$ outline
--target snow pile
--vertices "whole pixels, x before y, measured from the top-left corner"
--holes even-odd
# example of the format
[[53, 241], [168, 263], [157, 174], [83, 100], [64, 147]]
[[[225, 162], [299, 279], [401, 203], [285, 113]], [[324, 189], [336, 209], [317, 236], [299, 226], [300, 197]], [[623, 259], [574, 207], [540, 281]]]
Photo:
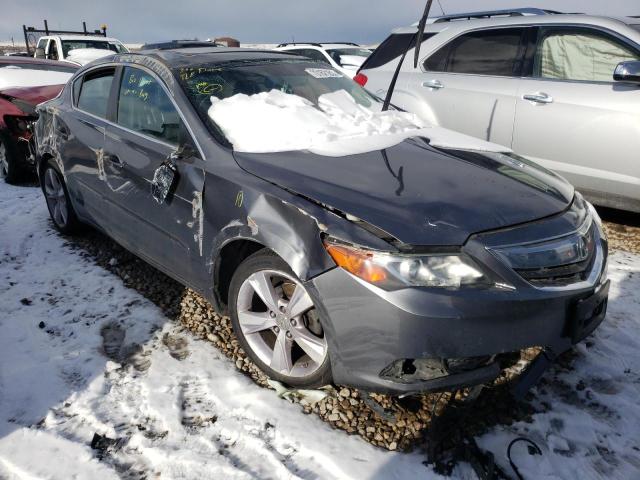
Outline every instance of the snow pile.
[[390, 147], [416, 134], [422, 126], [419, 118], [412, 114], [397, 111], [375, 112], [358, 104], [347, 92], [342, 90], [320, 96], [318, 108], [311, 101], [299, 96], [274, 90], [250, 96], [241, 94], [222, 100], [213, 97], [209, 115], [221, 128], [234, 147], [235, 151], [258, 153], [305, 150], [321, 154], [340, 156]]
[[274, 90], [253, 95], [238, 94], [222, 100], [212, 96], [212, 105], [208, 112], [209, 116], [222, 130], [236, 151], [250, 153], [268, 153], [301, 150], [328, 156], [345, 156], [390, 148], [411, 137], [428, 137], [432, 146], [451, 147], [473, 150], [504, 152], [510, 150], [505, 148], [437, 127], [427, 126], [417, 115], [406, 112], [374, 110], [358, 104], [350, 94], [342, 90], [320, 96], [317, 106], [303, 97]]
[[91, 62], [100, 58], [116, 54], [111, 50], [107, 49], [87, 48], [78, 48], [70, 51], [67, 56], [66, 60], [71, 61], [77, 63], [81, 65], [85, 65]]

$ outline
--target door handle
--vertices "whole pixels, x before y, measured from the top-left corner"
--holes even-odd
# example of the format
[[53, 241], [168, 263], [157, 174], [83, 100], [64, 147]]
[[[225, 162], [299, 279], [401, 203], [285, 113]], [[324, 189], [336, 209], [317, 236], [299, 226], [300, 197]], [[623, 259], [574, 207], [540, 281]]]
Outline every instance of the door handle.
[[444, 88], [444, 85], [438, 80], [433, 79], [435, 80], [431, 80], [423, 82], [422, 85], [423, 87], [432, 89], [436, 89], [436, 90]]
[[523, 95], [523, 99], [529, 101], [540, 104], [548, 104], [553, 103], [553, 99], [554, 98], [543, 92], [538, 92], [536, 93]]

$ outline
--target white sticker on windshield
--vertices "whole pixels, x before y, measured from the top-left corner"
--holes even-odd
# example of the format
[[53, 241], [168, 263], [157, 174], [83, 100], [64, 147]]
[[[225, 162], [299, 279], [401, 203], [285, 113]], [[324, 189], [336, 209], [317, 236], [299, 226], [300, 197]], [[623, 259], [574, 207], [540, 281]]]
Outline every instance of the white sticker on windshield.
[[326, 78], [342, 78], [343, 76], [342, 74], [336, 71], [331, 69], [315, 68], [308, 68], [304, 70], [312, 76], [319, 79]]

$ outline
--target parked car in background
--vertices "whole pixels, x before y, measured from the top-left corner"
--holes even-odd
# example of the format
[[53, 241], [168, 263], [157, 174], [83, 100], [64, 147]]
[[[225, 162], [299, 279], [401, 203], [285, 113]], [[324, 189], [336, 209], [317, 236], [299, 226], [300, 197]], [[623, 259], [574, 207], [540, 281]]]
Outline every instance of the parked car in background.
[[362, 66], [356, 81], [375, 94], [384, 96], [402, 52], [411, 46], [401, 71], [393, 97], [393, 104], [419, 115], [428, 122], [506, 146], [534, 161], [563, 175], [591, 200], [600, 205], [640, 212], [640, 163], [637, 158], [640, 142], [640, 18], [617, 19], [584, 15], [557, 14], [542, 10], [525, 9], [512, 11], [484, 12], [437, 18], [426, 29], [417, 70], [413, 67], [416, 27], [397, 29]]
[[171, 41], [149, 43], [143, 44], [140, 50], [153, 50], [158, 49], [162, 50], [171, 49], [186, 48], [209, 47], [218, 47], [223, 45], [210, 41], [190, 40], [169, 40]]
[[18, 57], [0, 57], [0, 177], [8, 182], [19, 181], [25, 174], [34, 173], [34, 159], [28, 145], [32, 135], [31, 125], [36, 118], [35, 105], [57, 96], [66, 82], [78, 68], [67, 63]]
[[607, 244], [598, 215], [565, 180], [539, 166], [492, 145], [443, 129], [420, 130], [414, 114], [381, 111], [381, 101], [328, 65], [288, 54], [246, 49], [208, 48], [167, 50], [111, 56], [78, 71], [57, 98], [40, 105], [36, 131], [39, 180], [55, 227], [70, 233], [82, 222], [94, 225], [129, 250], [205, 296], [217, 311], [230, 313], [235, 333], [244, 351], [269, 377], [299, 388], [335, 382], [374, 391], [402, 394], [456, 388], [493, 381], [500, 372], [501, 354], [540, 345], [551, 358], [589, 335], [605, 318], [609, 284], [606, 273]]
[[335, 69], [352, 78], [356, 74], [358, 69], [371, 53], [371, 50], [354, 43], [284, 43], [277, 46], [276, 50], [286, 51], [292, 53], [298, 54], [314, 60], [329, 64]]
[[83, 65], [103, 56], [109, 55], [115, 53], [127, 53], [128, 49], [117, 39], [109, 37], [82, 35], [50, 35], [39, 38], [34, 55], [34, 58], [73, 62], [79, 65]]

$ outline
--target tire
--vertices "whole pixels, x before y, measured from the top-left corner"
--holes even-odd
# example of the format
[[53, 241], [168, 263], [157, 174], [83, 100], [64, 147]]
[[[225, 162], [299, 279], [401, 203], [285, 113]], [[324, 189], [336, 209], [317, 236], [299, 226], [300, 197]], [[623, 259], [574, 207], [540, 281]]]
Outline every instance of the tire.
[[40, 179], [42, 189], [52, 221], [57, 230], [65, 234], [70, 234], [78, 232], [82, 225], [77, 216], [73, 208], [64, 179], [53, 160], [49, 159], [42, 172]]
[[291, 387], [302, 388], [314, 388], [330, 384], [332, 379], [327, 338], [324, 332], [319, 312], [315, 307], [316, 302], [286, 262], [269, 250], [262, 250], [247, 258], [234, 273], [229, 290], [229, 309], [234, 331], [242, 348], [256, 365], [269, 377]]
[[7, 134], [0, 132], [0, 178], [4, 180], [6, 183], [13, 184], [19, 182], [23, 177], [23, 173], [20, 167], [18, 159], [19, 159], [18, 152], [16, 147], [12, 140]]

